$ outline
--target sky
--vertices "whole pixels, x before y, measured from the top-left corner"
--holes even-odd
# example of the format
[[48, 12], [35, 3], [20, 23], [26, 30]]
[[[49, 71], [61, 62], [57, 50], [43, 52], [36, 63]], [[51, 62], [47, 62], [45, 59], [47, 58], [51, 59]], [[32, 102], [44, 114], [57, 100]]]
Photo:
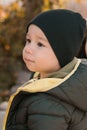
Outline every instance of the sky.
[[0, 0], [0, 4], [5, 5], [7, 5], [15, 1], [16, 0]]

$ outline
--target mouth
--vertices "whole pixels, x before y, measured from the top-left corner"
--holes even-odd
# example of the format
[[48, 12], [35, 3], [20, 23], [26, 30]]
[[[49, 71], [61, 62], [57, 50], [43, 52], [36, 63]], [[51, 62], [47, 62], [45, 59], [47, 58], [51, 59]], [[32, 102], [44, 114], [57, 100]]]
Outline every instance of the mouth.
[[34, 62], [34, 61], [30, 59], [24, 58], [24, 61], [29, 62], [35, 63]]

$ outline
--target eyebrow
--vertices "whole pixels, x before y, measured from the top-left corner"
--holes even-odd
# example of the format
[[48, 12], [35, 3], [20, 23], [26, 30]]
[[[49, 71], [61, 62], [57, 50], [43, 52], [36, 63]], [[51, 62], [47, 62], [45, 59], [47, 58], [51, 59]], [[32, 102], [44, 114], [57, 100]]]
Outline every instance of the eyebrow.
[[[42, 36], [37, 36], [39, 39], [47, 42], [47, 39], [40, 37]], [[26, 36], [27, 38], [29, 35], [29, 33], [27, 33]]]
[[30, 34], [26, 33], [26, 37], [30, 36], [28, 35]]
[[38, 38], [44, 41], [46, 41], [48, 40], [39, 36], [38, 37]]

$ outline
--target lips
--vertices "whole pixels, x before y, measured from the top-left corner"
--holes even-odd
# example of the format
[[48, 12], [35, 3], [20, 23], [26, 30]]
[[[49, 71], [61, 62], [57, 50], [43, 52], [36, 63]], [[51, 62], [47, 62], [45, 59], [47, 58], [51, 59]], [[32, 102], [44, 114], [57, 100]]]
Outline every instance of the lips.
[[33, 62], [34, 64], [34, 61], [30, 59], [26, 58], [24, 58], [24, 61], [29, 62]]

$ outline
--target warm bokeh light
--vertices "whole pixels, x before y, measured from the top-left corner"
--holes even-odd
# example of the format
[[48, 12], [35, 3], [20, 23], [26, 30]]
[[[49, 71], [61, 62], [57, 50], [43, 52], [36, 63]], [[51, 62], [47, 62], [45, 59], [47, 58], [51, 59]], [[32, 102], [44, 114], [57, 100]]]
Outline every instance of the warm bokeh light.
[[11, 3], [15, 2], [17, 0], [0, 0], [0, 4], [4, 6], [9, 5]]

